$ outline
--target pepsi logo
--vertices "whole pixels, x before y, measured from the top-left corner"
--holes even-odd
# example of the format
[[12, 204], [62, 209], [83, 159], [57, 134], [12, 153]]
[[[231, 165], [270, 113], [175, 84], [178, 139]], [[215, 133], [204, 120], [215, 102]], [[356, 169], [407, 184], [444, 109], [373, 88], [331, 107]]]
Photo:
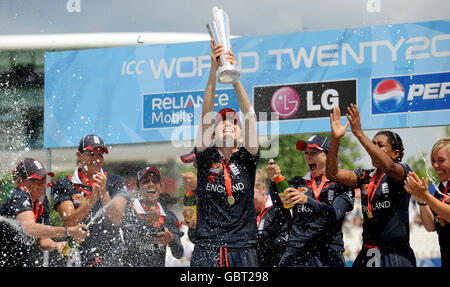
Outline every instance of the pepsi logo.
[[397, 80], [391, 79], [385, 79], [378, 84], [375, 88], [373, 92], [373, 102], [378, 109], [383, 112], [392, 112], [397, 110], [401, 106], [404, 101], [405, 97], [405, 92], [403, 86]]
[[273, 112], [278, 113], [280, 118], [289, 118], [296, 114], [300, 107], [300, 98], [297, 92], [294, 88], [290, 87], [282, 87], [277, 89], [272, 96], [271, 103], [271, 107]]

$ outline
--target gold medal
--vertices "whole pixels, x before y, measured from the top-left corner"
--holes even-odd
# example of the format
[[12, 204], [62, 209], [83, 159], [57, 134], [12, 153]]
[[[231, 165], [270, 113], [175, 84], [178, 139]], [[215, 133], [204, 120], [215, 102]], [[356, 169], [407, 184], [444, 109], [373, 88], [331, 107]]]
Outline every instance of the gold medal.
[[234, 205], [235, 201], [235, 198], [231, 195], [229, 196], [227, 196], [227, 201], [229, 205]]
[[369, 219], [373, 218], [373, 214], [371, 210], [368, 210], [367, 215]]

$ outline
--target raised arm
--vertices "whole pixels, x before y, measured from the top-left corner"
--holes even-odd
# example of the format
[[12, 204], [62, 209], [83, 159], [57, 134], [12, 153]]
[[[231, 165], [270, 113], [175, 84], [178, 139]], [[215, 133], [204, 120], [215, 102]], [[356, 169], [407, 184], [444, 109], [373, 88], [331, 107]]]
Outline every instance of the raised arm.
[[406, 175], [403, 167], [393, 161], [393, 159], [382, 149], [378, 146], [373, 143], [364, 133], [361, 128], [360, 115], [357, 106], [352, 104], [347, 108], [347, 112], [346, 116], [349, 120], [352, 132], [368, 153], [371, 158], [374, 165], [388, 175], [398, 180], [404, 180]]
[[196, 143], [197, 152], [202, 152], [210, 145], [214, 118], [213, 117], [213, 113], [215, 97], [216, 81], [216, 72], [220, 64], [220, 56], [224, 51], [222, 45], [215, 46], [214, 40], [211, 38], [211, 45], [212, 51], [210, 55], [211, 57], [211, 67], [209, 76], [204, 95], [202, 109], [202, 113], [199, 125], [198, 126], [198, 133]]
[[256, 115], [249, 98], [247, 93], [240, 81], [236, 81], [238, 82], [233, 83], [233, 87], [236, 93], [240, 108], [244, 116], [243, 121], [243, 140], [244, 146], [250, 154], [254, 156], [258, 153], [259, 147], [257, 130], [256, 123]]
[[355, 187], [357, 183], [357, 178], [356, 173], [350, 170], [340, 169], [338, 166], [338, 155], [340, 139], [345, 135], [346, 130], [351, 122], [347, 122], [344, 127], [341, 124], [341, 113], [339, 108], [335, 107], [333, 111], [330, 115], [330, 127], [331, 125], [332, 136], [326, 162], [326, 176], [329, 180], [337, 182], [348, 186]]

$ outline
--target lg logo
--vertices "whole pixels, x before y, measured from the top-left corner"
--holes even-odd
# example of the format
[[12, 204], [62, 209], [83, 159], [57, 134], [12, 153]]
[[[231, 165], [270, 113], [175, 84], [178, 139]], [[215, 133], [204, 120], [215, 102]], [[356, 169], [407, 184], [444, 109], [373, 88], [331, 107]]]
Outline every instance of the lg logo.
[[342, 80], [338, 81], [313, 82], [271, 86], [255, 86], [253, 90], [254, 102], [254, 108], [257, 115], [258, 121], [264, 120], [258, 117], [259, 113], [267, 114], [276, 113], [280, 120], [291, 120], [311, 118], [318, 118], [329, 117], [330, 111], [337, 105], [342, 111], [352, 103], [356, 103], [357, 94], [356, 89], [357, 85], [355, 80]]
[[75, 13], [73, 12], [80, 13], [81, 11], [81, 0], [68, 0], [66, 4], [66, 8], [69, 13]]

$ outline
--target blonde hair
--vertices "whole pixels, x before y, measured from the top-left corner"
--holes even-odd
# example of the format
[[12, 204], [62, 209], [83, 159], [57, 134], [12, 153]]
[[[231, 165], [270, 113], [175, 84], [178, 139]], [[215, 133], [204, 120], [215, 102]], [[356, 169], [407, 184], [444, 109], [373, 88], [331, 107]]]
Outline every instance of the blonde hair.
[[448, 138], [443, 138], [439, 140], [433, 145], [430, 156], [430, 160], [433, 161], [433, 156], [436, 152], [442, 148], [446, 147], [448, 153], [450, 154], [450, 137], [446, 137]]

